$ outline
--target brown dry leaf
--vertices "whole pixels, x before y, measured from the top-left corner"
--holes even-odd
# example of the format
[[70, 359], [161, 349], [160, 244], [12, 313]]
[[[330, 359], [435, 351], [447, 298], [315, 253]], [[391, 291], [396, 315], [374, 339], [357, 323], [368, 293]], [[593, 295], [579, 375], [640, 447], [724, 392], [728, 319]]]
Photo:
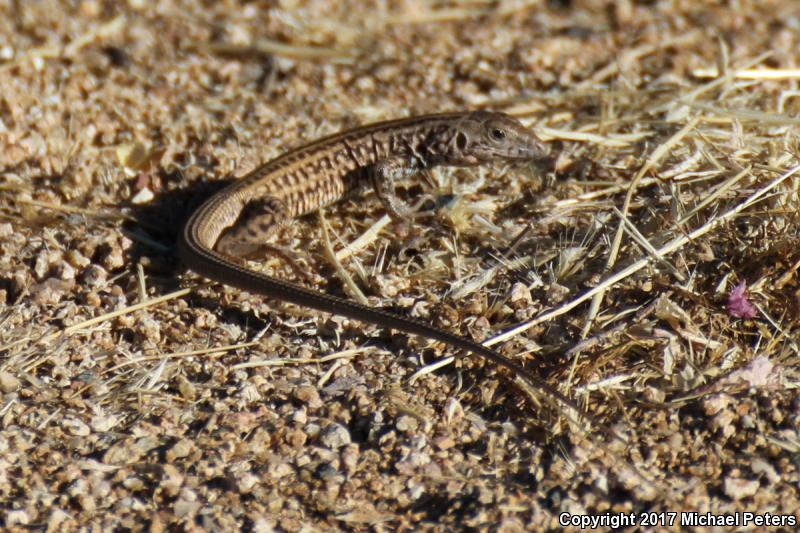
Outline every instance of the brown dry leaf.
[[135, 142], [118, 145], [116, 149], [117, 161], [127, 169], [134, 170], [143, 170], [149, 163], [151, 159], [152, 153], [148, 146], [140, 142]]

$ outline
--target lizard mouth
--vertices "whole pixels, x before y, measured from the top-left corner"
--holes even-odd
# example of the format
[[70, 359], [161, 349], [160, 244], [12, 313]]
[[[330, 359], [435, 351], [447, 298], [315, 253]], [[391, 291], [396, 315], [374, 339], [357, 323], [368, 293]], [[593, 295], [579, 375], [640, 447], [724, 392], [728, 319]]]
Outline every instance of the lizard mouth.
[[517, 147], [510, 151], [506, 151], [502, 153], [491, 154], [490, 159], [498, 158], [499, 157], [505, 159], [510, 162], [517, 162], [521, 163], [544, 160], [549, 158], [550, 154], [550, 150], [548, 146], [537, 141], [533, 141], [527, 146]]
[[527, 146], [518, 150], [518, 155], [520, 159], [537, 160], [548, 158], [550, 155], [550, 147], [537, 138], [531, 138], [529, 141]]

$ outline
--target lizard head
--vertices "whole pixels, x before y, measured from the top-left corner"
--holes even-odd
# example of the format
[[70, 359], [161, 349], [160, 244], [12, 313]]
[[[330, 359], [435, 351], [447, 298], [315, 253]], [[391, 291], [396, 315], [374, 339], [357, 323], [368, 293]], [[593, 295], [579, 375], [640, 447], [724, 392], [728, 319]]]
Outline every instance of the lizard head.
[[486, 111], [476, 111], [465, 114], [457, 124], [453, 133], [451, 149], [455, 164], [466, 165], [476, 165], [493, 162], [541, 160], [548, 156], [549, 150], [535, 134], [526, 128], [515, 118], [503, 113]]

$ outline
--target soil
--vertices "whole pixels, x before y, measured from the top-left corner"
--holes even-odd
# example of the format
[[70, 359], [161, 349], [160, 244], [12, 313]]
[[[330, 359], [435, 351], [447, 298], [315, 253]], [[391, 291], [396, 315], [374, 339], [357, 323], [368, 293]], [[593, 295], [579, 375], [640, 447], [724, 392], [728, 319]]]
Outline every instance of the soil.
[[[713, 524], [787, 531], [798, 519], [800, 308], [800, 148], [800, 4], [792, 0], [723, 2], [559, 0], [478, 1], [76, 1], [0, 2], [0, 523], [7, 530], [376, 531], [473, 529], [509, 532], [597, 526], [601, 529], [714, 531]], [[273, 157], [327, 134], [376, 120], [480, 107], [515, 114], [550, 145], [554, 157], [541, 165], [433, 170], [429, 179], [402, 182], [398, 193], [411, 203], [427, 194], [434, 214], [405, 227], [388, 220], [372, 192], [286, 225], [274, 243], [297, 252], [300, 271], [274, 253], [250, 262], [250, 267], [342, 297], [358, 297], [483, 342], [504, 333], [493, 346], [581, 405], [582, 414], [522, 383], [509, 372], [435, 342], [274, 301], [202, 279], [179, 265], [173, 247], [180, 224], [208, 194]]]

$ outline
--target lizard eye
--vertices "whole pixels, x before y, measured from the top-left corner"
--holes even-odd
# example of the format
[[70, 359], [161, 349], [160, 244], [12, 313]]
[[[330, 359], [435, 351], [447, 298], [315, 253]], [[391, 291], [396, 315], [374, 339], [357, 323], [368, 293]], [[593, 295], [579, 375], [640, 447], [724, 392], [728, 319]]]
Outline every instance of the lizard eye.
[[502, 141], [506, 136], [506, 132], [502, 129], [498, 128], [494, 128], [490, 130], [490, 136], [492, 140], [498, 141]]
[[458, 132], [455, 139], [456, 143], [456, 147], [460, 150], [465, 150], [467, 146], [468, 142], [467, 135], [462, 132]]

